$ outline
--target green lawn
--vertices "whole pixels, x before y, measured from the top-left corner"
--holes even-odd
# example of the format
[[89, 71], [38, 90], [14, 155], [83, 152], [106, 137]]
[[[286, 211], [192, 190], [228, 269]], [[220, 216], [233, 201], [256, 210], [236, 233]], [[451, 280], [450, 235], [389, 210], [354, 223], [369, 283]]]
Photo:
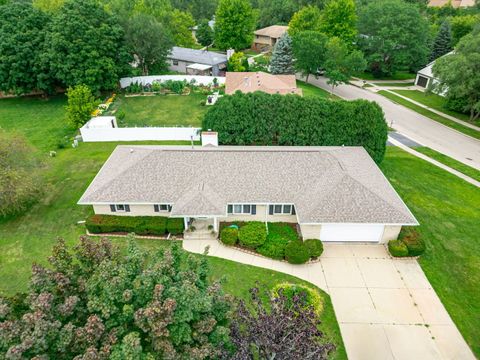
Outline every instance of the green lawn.
[[357, 73], [353, 76], [366, 80], [404, 80], [415, 79], [416, 75], [415, 73], [412, 73], [404, 71], [398, 71], [398, 72], [391, 76], [384, 77], [380, 78], [375, 78], [372, 73], [368, 72]]
[[324, 98], [335, 99], [340, 99], [334, 93], [332, 96], [330, 92], [303, 81], [297, 80], [297, 87], [302, 89], [303, 93], [303, 96], [307, 97], [312, 96], [316, 96]]
[[478, 181], [480, 181], [480, 171], [473, 168], [445, 155], [427, 147], [416, 147], [413, 149], [428, 156], [431, 158], [436, 160]]
[[392, 90], [401, 95], [409, 98], [431, 108], [444, 113], [452, 116], [464, 121], [470, 121], [469, 116], [465, 114], [454, 111], [449, 110], [445, 108], [446, 99], [443, 97], [433, 93], [427, 93], [417, 90]]
[[414, 104], [409, 101], [404, 99], [385, 90], [382, 90], [377, 93], [391, 100], [414, 111], [427, 117], [442, 124], [452, 128], [465, 134], [475, 138], [480, 139], [480, 132], [476, 130], [467, 127], [454, 121], [448, 119], [433, 112]]
[[480, 229], [480, 189], [437, 167], [394, 147], [388, 147], [386, 157], [380, 167], [421, 224], [418, 229], [426, 243], [428, 249], [420, 259], [420, 265], [454, 321], [477, 357], [480, 357], [480, 326], [480, 243], [479, 239]]
[[[373, 83], [377, 86], [384, 87], [403, 87], [414, 86], [414, 82], [409, 82], [407, 83], [403, 82], [375, 82]], [[401, 91], [403, 91], [402, 89]]]
[[116, 102], [115, 107], [125, 112], [125, 118], [117, 124], [122, 127], [163, 126], [188, 126], [201, 127], [202, 118], [208, 107], [204, 105], [206, 100], [207, 96], [201, 94], [193, 93], [187, 96], [175, 95], [141, 96], [137, 97], [130, 97], [120, 96]]

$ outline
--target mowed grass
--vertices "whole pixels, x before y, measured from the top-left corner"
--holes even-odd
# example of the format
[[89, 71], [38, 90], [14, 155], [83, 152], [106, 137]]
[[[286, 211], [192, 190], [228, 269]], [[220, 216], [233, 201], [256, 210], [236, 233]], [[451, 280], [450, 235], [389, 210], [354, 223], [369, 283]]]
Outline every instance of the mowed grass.
[[394, 147], [388, 147], [386, 157], [380, 167], [421, 224], [418, 229], [427, 246], [426, 253], [418, 260], [424, 272], [462, 334], [476, 355], [480, 358], [480, 300], [480, 193], [480, 189], [437, 167]]
[[391, 76], [387, 76], [379, 78], [374, 77], [372, 73], [370, 72], [365, 72], [367, 71], [360, 73], [356, 73], [354, 76], [361, 79], [368, 80], [404, 80], [415, 79], [416, 75], [415, 73], [411, 73], [406, 71], [399, 71], [394, 74]]
[[122, 96], [117, 100], [119, 104], [115, 104], [116, 108], [124, 112], [126, 117], [121, 121], [117, 121], [120, 127], [138, 127], [147, 126], [151, 127], [155, 126], [162, 127], [166, 126], [201, 127], [202, 118], [208, 107], [204, 105], [208, 96], [205, 95], [193, 93], [189, 95], [164, 95], [150, 96], [128, 97]]
[[384, 87], [405, 87], [414, 86], [414, 82], [375, 82], [373, 83], [377, 86]]
[[430, 148], [426, 147], [415, 147], [414, 150], [424, 154], [431, 158], [436, 160], [478, 181], [480, 181], [480, 171], [463, 163], [456, 160], [434, 150]]
[[431, 119], [451, 128], [477, 139], [480, 139], [480, 131], [467, 127], [461, 124], [446, 118], [431, 111], [415, 104], [392, 93], [384, 90], [382, 90], [377, 93], [397, 103], [414, 111]]
[[443, 97], [433, 93], [428, 93], [417, 90], [392, 90], [395, 92], [431, 108], [464, 121], [470, 122], [469, 115], [450, 110], [445, 107], [446, 99]]
[[323, 98], [332, 99], [339, 99], [339, 97], [334, 94], [332, 95], [330, 92], [303, 81], [297, 80], [297, 87], [301, 89], [302, 89], [303, 95], [305, 97], [315, 96]]

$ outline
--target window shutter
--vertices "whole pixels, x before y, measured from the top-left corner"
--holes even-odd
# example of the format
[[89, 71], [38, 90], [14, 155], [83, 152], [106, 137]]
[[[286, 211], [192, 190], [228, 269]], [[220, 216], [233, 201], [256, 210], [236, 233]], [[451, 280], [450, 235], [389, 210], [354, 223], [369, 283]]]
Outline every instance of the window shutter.
[[296, 206], [292, 205], [292, 213], [291, 211], [292, 215], [296, 215], [295, 207]]
[[274, 213], [274, 206], [273, 205], [269, 205], [269, 215], [273, 215]]
[[256, 205], [251, 205], [251, 213], [252, 215], [256, 215]]
[[129, 205], [125, 205], [125, 210], [126, 212], [130, 212], [130, 209]]
[[168, 212], [171, 212], [172, 208], [172, 205], [168, 205]]
[[115, 205], [110, 205], [110, 208], [111, 212], [116, 212], [116, 208]]
[[228, 214], [232, 214], [233, 212], [233, 205], [228, 205], [227, 208], [227, 212]]
[[158, 204], [155, 204], [154, 207], [154, 212], [159, 212], [159, 208]]

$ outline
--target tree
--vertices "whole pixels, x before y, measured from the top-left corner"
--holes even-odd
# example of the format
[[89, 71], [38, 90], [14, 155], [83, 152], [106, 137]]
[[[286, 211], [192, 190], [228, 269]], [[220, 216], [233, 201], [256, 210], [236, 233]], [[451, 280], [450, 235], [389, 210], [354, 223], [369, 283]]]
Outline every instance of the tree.
[[354, 0], [328, 0], [322, 13], [321, 24], [320, 30], [330, 37], [337, 37], [350, 47], [352, 47], [357, 37], [357, 18]]
[[106, 239], [95, 241], [82, 236], [78, 245], [72, 250], [61, 240], [55, 245], [48, 267], [33, 264], [28, 297], [23, 301], [26, 308], [16, 312], [10, 299], [0, 300], [0, 352], [8, 358], [77, 359], [202, 359], [221, 358], [229, 341], [227, 322], [229, 316], [231, 299], [224, 295], [219, 285], [208, 281], [208, 267], [205, 257], [201, 258], [183, 253], [177, 244], [168, 249], [147, 253], [138, 248], [131, 237], [124, 255]]
[[177, 9], [191, 13], [196, 21], [198, 22], [204, 19], [211, 19], [215, 13], [218, 4], [218, 0], [172, 0], [172, 6]]
[[391, 75], [400, 69], [405, 68], [415, 71], [427, 62], [429, 52], [428, 41], [428, 25], [425, 19], [421, 15], [417, 6], [398, 0], [374, 1], [361, 9], [359, 17], [359, 31], [360, 35], [359, 44], [366, 57], [369, 69], [375, 76], [380, 77], [386, 75]]
[[61, 87], [66, 87], [84, 84], [88, 86], [95, 92], [114, 89], [117, 85], [119, 78], [130, 70], [129, 63], [132, 59], [128, 54], [124, 39], [124, 32], [115, 18], [107, 13], [93, 0], [77, 1], [69, 0], [55, 16], [48, 27], [42, 57], [44, 64]]
[[27, 3], [14, 2], [0, 7], [0, 90], [7, 93], [24, 94], [39, 89], [45, 89], [48, 85], [48, 75], [43, 73], [40, 59], [45, 37], [45, 29], [48, 23], [48, 17], [44, 14]]
[[9, 216], [18, 214], [28, 209], [28, 207], [38, 199], [41, 187], [37, 171], [38, 163], [33, 155], [34, 151], [32, 147], [28, 145], [24, 138], [15, 134], [9, 134], [0, 129], [0, 219]]
[[216, 12], [214, 29], [215, 37], [215, 45], [221, 49], [225, 50], [231, 48], [238, 50], [244, 49], [250, 47], [253, 40], [253, 32], [255, 27], [256, 17], [249, 0], [220, 0], [219, 5]]
[[258, 21], [258, 26], [261, 28], [273, 25], [286, 25], [290, 20], [295, 12], [299, 9], [293, 0], [259, 0], [257, 6], [259, 12]]
[[306, 78], [307, 83], [310, 74], [317, 74], [317, 72], [323, 68], [325, 60], [326, 43], [328, 39], [325, 34], [313, 31], [303, 31], [293, 36], [292, 47], [294, 56], [296, 60], [295, 65], [296, 70], [300, 71]]
[[326, 47], [325, 75], [328, 79], [327, 83], [332, 86], [332, 94], [335, 87], [343, 83], [348, 83], [355, 72], [363, 72], [366, 66], [366, 62], [361, 51], [357, 50], [349, 51], [347, 46], [341, 39], [334, 37], [329, 40]]
[[174, 38], [175, 45], [183, 47], [192, 47], [195, 43], [192, 32], [191, 28], [196, 24], [191, 14], [187, 12], [183, 12], [177, 9], [174, 9], [163, 22], [164, 26], [169, 29]]
[[277, 297], [267, 294], [269, 300], [267, 308], [262, 300], [258, 288], [250, 289], [253, 310], [248, 308], [243, 299], [239, 301], [237, 310], [232, 321], [232, 341], [237, 349], [234, 359], [326, 359], [335, 348], [334, 344], [322, 342], [324, 335], [320, 329], [321, 321], [312, 306], [305, 306], [305, 292], [288, 299], [281, 289]]
[[280, 38], [275, 45], [272, 54], [270, 64], [270, 70], [272, 74], [294, 74], [293, 59], [292, 40], [286, 31]]
[[246, 67], [244, 65], [244, 53], [242, 52], [236, 52], [229, 58], [228, 63], [228, 71], [239, 72], [241, 72], [246, 71]]
[[126, 42], [133, 55], [137, 61], [139, 66], [142, 70], [142, 75], [148, 75], [151, 70], [160, 71], [166, 68], [166, 59], [173, 45], [172, 36], [165, 27], [156, 20], [153, 16], [140, 13], [127, 20], [126, 33]]
[[294, 14], [289, 23], [289, 27], [288, 31], [291, 36], [293, 36], [300, 32], [305, 31], [321, 31], [321, 13], [319, 8], [313, 5], [309, 5], [304, 7]]
[[451, 30], [449, 22], [446, 19], [442, 24], [438, 32], [433, 44], [432, 48], [432, 52], [430, 56], [430, 62], [446, 54], [452, 50], [452, 43]]
[[98, 102], [93, 95], [89, 87], [85, 85], [77, 85], [74, 87], [69, 87], [66, 94], [68, 99], [66, 108], [67, 114], [67, 118], [68, 122], [76, 128], [82, 127], [91, 117], [92, 112], [94, 111], [98, 104]]
[[64, 4], [64, 0], [32, 0], [32, 5], [36, 8], [41, 10], [44, 12], [52, 14], [57, 12], [61, 9]]
[[200, 22], [200, 23], [196, 32], [196, 36], [197, 40], [200, 44], [204, 46], [208, 46], [212, 44], [214, 39], [214, 34], [213, 30], [210, 26], [209, 24], [209, 20], [205, 19]]
[[472, 33], [467, 35], [462, 38], [455, 49], [454, 53], [437, 59], [432, 69], [434, 76], [438, 79], [438, 83], [434, 85], [434, 89], [441, 93], [446, 92], [448, 100], [462, 99], [464, 103], [463, 111], [469, 112], [471, 121], [477, 120], [480, 116], [480, 71], [478, 70], [480, 55], [480, 27], [477, 27]]
[[475, 26], [475, 25], [480, 24], [480, 15], [464, 15], [462, 16], [456, 16], [451, 18], [452, 43], [452, 46], [455, 46], [460, 40], [464, 36], [471, 32]]

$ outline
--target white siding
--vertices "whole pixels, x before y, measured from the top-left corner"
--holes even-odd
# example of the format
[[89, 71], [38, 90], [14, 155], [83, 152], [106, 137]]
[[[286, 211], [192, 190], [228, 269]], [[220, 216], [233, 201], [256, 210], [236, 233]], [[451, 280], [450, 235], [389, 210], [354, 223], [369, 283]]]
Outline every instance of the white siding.
[[300, 224], [300, 228], [303, 240], [310, 239], [320, 239], [321, 225], [319, 224], [310, 225], [304, 224]]
[[374, 224], [325, 224], [321, 226], [320, 239], [325, 242], [380, 242], [384, 232], [384, 225]]
[[109, 205], [93, 205], [93, 207], [95, 214], [113, 215], [120, 216], [169, 216], [169, 212], [161, 211], [163, 212], [154, 212], [154, 205], [129, 205], [130, 209], [130, 212], [123, 212], [115, 211], [117, 212], [112, 212]]
[[381, 241], [381, 243], [388, 243], [388, 241], [397, 239], [402, 226], [398, 225], [386, 225], [385, 228]]

